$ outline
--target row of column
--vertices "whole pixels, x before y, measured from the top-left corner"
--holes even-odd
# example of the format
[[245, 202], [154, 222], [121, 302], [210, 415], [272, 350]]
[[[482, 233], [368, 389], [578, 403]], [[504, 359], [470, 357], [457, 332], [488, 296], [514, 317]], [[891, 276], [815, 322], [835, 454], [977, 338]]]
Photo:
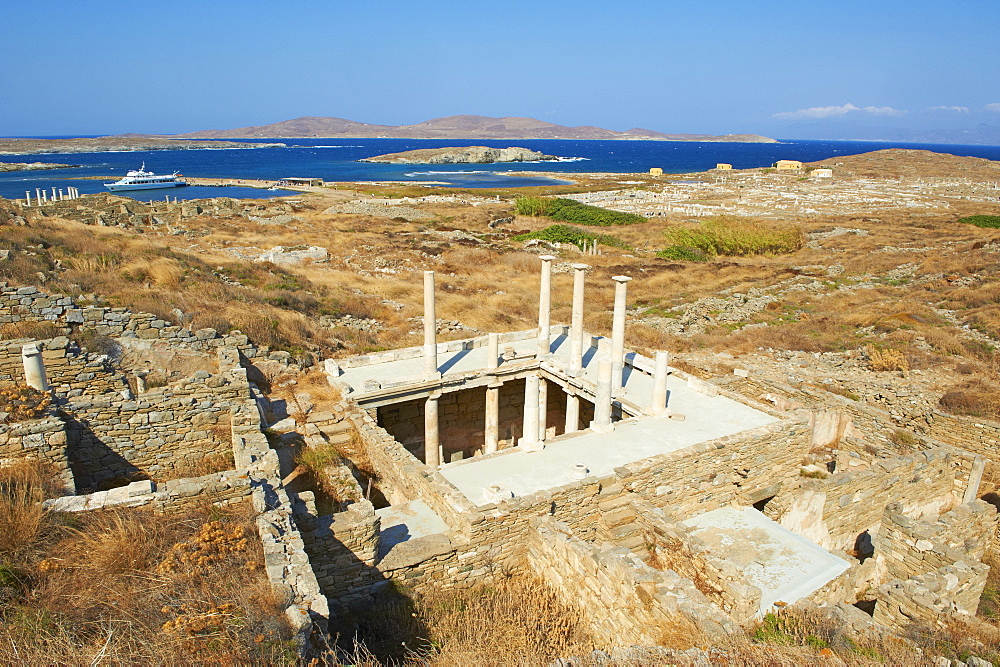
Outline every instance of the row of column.
[[65, 192], [61, 189], [52, 188], [51, 193], [51, 200], [44, 189], [36, 188], [34, 198], [34, 205], [32, 202], [32, 196], [30, 191], [25, 191], [25, 201], [27, 207], [38, 206], [51, 202], [76, 199], [80, 197], [79, 190], [75, 187], [68, 187]]
[[[615, 288], [610, 356], [602, 355], [597, 361], [598, 371], [594, 418], [589, 427], [598, 432], [606, 432], [612, 428], [612, 407], [614, 399], [623, 393], [625, 319], [628, 276], [613, 276]], [[535, 373], [525, 377], [524, 428], [518, 447], [530, 451], [542, 449], [547, 424], [548, 384]], [[585, 274], [590, 265], [573, 263], [574, 275], [568, 374], [575, 377], [583, 371], [584, 303]], [[440, 380], [437, 357], [435, 289], [435, 272], [424, 271], [424, 335], [423, 352], [425, 381]], [[553, 255], [542, 255], [541, 277], [539, 297], [538, 360], [542, 361], [551, 357], [551, 280]], [[442, 462], [438, 422], [438, 401], [441, 395], [440, 391], [429, 394], [425, 406], [425, 463], [437, 468]], [[497, 451], [499, 439], [499, 391], [502, 383], [495, 382], [487, 386], [483, 453], [491, 454]], [[657, 351], [653, 391], [648, 409], [648, 414], [661, 416], [666, 414], [666, 378], [668, 370], [668, 354]], [[566, 409], [565, 432], [572, 433], [579, 429], [580, 398], [568, 387]], [[489, 354], [487, 369], [492, 371], [499, 367], [499, 334], [491, 333], [488, 338]]]

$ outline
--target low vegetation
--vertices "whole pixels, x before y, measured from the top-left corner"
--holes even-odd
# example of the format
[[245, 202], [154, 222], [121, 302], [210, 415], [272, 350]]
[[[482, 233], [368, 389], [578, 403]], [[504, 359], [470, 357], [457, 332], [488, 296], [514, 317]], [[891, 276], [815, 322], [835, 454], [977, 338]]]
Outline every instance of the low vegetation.
[[705, 261], [720, 255], [733, 256], [772, 255], [790, 253], [800, 249], [804, 243], [804, 234], [799, 226], [768, 223], [757, 220], [727, 217], [717, 217], [704, 220], [695, 228], [679, 227], [667, 230], [665, 234], [669, 246], [656, 255], [665, 259], [686, 259], [692, 261]]
[[614, 226], [627, 225], [648, 221], [643, 216], [610, 210], [588, 205], [574, 200], [562, 198], [530, 197], [518, 197], [515, 201], [515, 210], [518, 215], [545, 217], [587, 226]]
[[984, 228], [1000, 228], [1000, 216], [994, 215], [975, 215], [961, 218], [956, 222], [970, 224]]
[[568, 225], [553, 225], [541, 230], [520, 234], [514, 237], [515, 241], [526, 241], [535, 239], [558, 243], [575, 245], [582, 250], [590, 246], [595, 242], [608, 247], [627, 248], [627, 244], [611, 235], [605, 234], [597, 234]]
[[31, 387], [25, 386], [8, 385], [0, 388], [0, 413], [7, 413], [3, 421], [12, 423], [39, 418], [47, 414], [52, 402], [51, 396], [47, 393], [39, 391]]
[[138, 509], [97, 511], [84, 514], [54, 514], [43, 510], [39, 501], [58, 492], [52, 472], [38, 463], [28, 462], [0, 469], [0, 664], [211, 664], [288, 663], [295, 659], [288, 632], [263, 571], [263, 555], [251, 510], [247, 503], [224, 510], [208, 506], [166, 516]]

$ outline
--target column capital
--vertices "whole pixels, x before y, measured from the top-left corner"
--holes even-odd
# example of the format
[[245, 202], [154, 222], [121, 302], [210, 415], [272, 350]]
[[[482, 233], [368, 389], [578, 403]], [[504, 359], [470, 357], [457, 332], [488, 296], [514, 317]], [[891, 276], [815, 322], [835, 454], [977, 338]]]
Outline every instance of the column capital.
[[613, 280], [619, 283], [626, 283], [633, 279], [629, 276], [618, 275], [620, 276], [612, 276], [612, 280]]
[[549, 262], [556, 259], [557, 257], [553, 255], [540, 255], [539, 258], [540, 259], [544, 262]]
[[590, 268], [590, 265], [582, 263], [574, 263], [571, 265], [574, 270], [580, 271], [585, 270]]

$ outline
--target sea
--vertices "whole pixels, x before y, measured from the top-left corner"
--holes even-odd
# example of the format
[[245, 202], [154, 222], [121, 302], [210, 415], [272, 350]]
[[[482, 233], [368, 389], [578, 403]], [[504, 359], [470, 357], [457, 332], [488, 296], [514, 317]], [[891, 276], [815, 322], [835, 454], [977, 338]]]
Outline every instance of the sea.
[[[278, 180], [284, 177], [315, 177], [330, 181], [399, 181], [427, 183], [430, 190], [440, 185], [456, 188], [510, 188], [566, 182], [556, 178], [539, 178], [522, 174], [533, 170], [568, 175], [581, 172], [645, 172], [656, 166], [668, 173], [685, 173], [713, 169], [717, 163], [731, 163], [735, 169], [766, 167], [783, 158], [807, 162], [889, 148], [908, 148], [1000, 160], [1000, 146], [830, 141], [783, 141], [777, 144], [697, 142], [542, 140], [430, 140], [374, 138], [368, 139], [290, 139], [256, 140], [282, 142], [286, 147], [242, 149], [204, 149], [21, 155], [15, 156], [0, 155], [0, 161], [65, 163], [77, 166], [57, 170], [0, 172], [0, 196], [12, 199], [25, 197], [25, 191], [78, 188], [81, 194], [107, 192], [102, 183], [116, 180], [145, 163], [146, 169], [161, 175], [177, 171], [186, 176], [225, 178], [237, 181], [233, 187], [187, 187], [127, 192], [127, 196], [146, 201], [161, 200], [167, 196], [182, 200], [214, 197], [261, 198], [289, 195], [288, 191], [240, 187], [238, 181], [248, 179]], [[398, 165], [357, 162], [362, 158], [401, 151], [473, 144], [495, 147], [521, 146], [559, 157], [556, 161], [483, 165]]]

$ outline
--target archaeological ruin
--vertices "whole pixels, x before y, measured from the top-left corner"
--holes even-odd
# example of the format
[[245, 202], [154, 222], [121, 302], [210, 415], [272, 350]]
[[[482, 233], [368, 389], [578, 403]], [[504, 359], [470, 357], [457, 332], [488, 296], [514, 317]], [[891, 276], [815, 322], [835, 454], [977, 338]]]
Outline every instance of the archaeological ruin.
[[[997, 509], [980, 497], [980, 484], [993, 476], [987, 456], [1000, 436], [1000, 424], [942, 414], [914, 444], [899, 445], [885, 436], [893, 425], [886, 412], [821, 390], [767, 382], [745, 371], [708, 379], [672, 367], [667, 350], [649, 358], [629, 350], [625, 332], [629, 276], [616, 276], [611, 339], [584, 331], [588, 265], [567, 265], [574, 277], [570, 323], [551, 323], [553, 256], [542, 254], [537, 329], [437, 342], [434, 272], [424, 272], [424, 345], [325, 361], [323, 370], [342, 398], [330, 411], [291, 411], [265, 395], [259, 380], [262, 367], [294, 367], [288, 354], [256, 348], [243, 334], [187, 329], [149, 315], [42, 293], [35, 287], [4, 286], [0, 295], [0, 323], [46, 322], [60, 335], [0, 342], [0, 379], [49, 392], [55, 400], [39, 418], [0, 424], [0, 464], [27, 458], [49, 461], [59, 470], [67, 495], [46, 502], [53, 511], [75, 512], [115, 506], [148, 506], [164, 512], [194, 502], [225, 504], [250, 497], [255, 508], [268, 576], [304, 648], [311, 632], [346, 614], [373, 606], [398, 582], [409, 588], [473, 586], [515, 570], [534, 571], [583, 614], [595, 637], [608, 645], [654, 644], [657, 625], [680, 614], [711, 638], [733, 633], [774, 609], [796, 603], [817, 605], [854, 623], [892, 628], [975, 613], [989, 568], [982, 562], [997, 530]], [[147, 386], [146, 371], [79, 347], [67, 335], [88, 330], [131, 352], [159, 348], [213, 357], [215, 366], [161, 386]], [[345, 490], [336, 504], [302, 485], [295, 472], [294, 450], [351, 441], [354, 454], [331, 464], [325, 473]], [[170, 474], [206, 456], [230, 457], [226, 470], [193, 478]]]

